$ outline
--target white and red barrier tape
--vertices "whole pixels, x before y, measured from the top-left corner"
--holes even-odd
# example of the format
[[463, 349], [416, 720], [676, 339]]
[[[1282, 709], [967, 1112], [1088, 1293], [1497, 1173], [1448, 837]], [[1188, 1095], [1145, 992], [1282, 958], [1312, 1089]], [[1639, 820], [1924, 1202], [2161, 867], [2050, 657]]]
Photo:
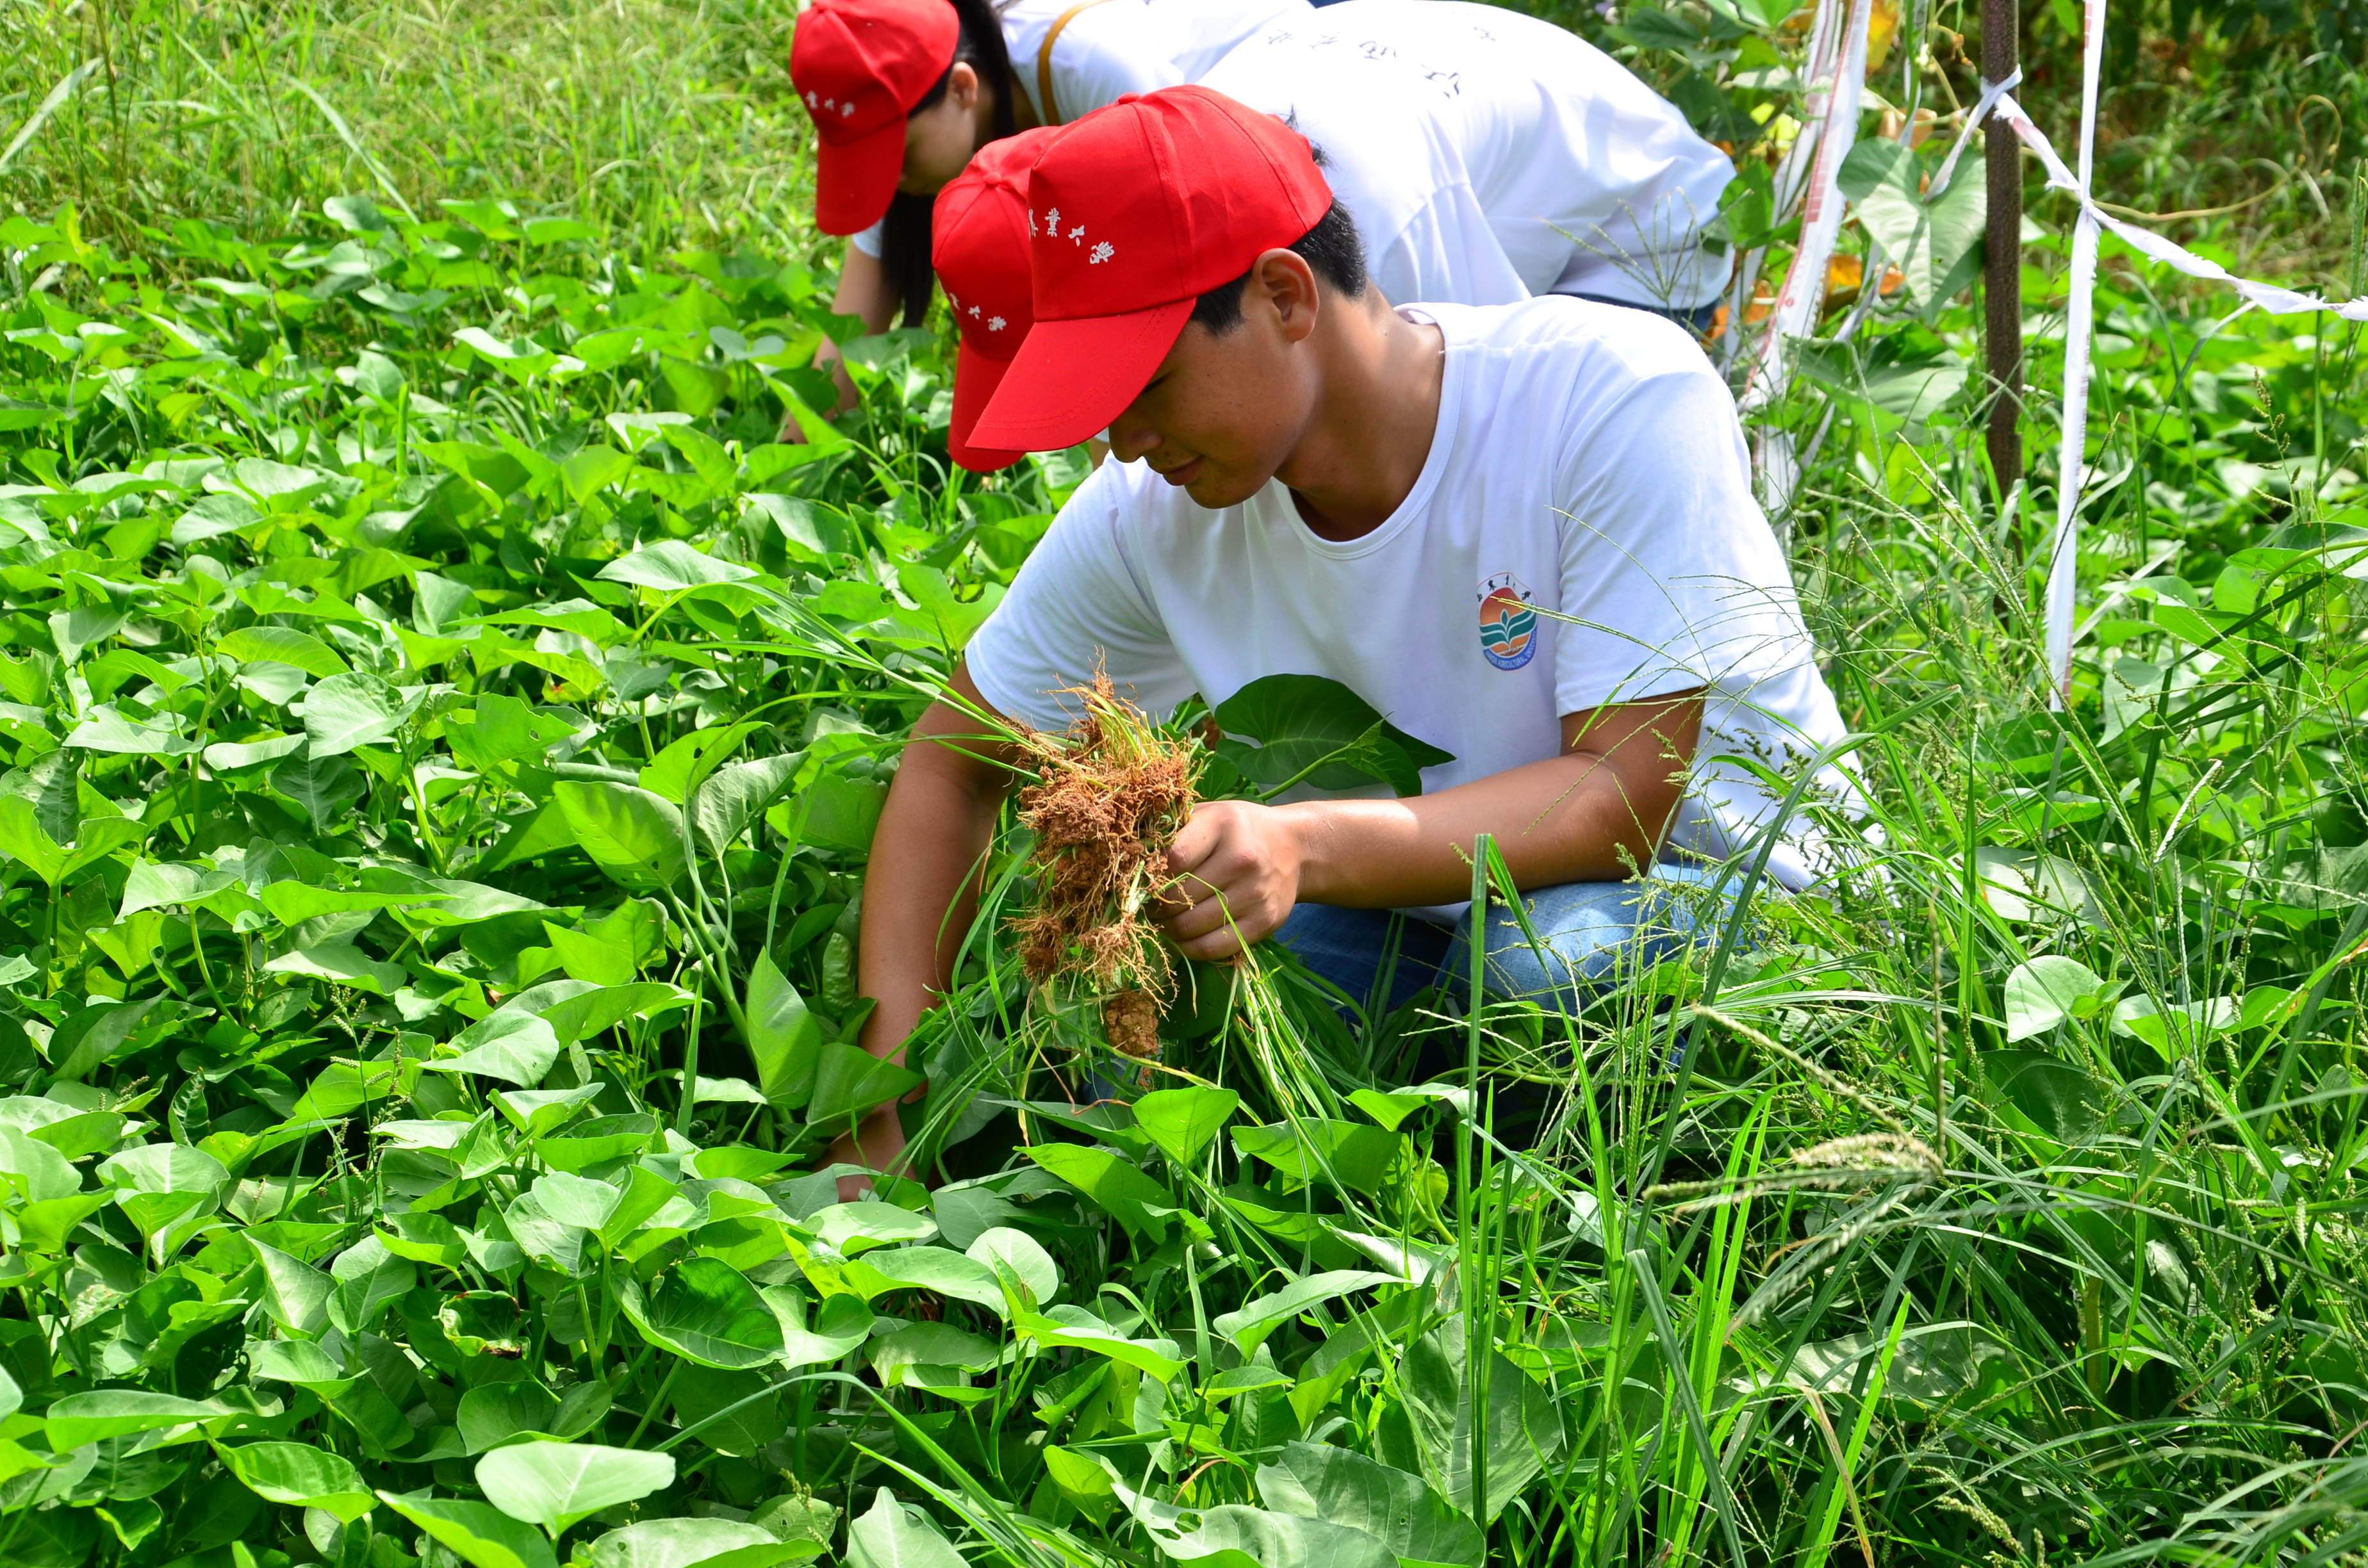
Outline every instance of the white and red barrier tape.
[[1766, 403], [1787, 381], [1784, 359], [1787, 339], [1808, 333], [1824, 301], [1827, 270], [1845, 213], [1845, 199], [1839, 185], [1840, 169], [1854, 142], [1863, 91], [1873, 0], [1850, 0], [1846, 21], [1835, 37], [1836, 4], [1821, 5], [1812, 34], [1807, 64], [1810, 74], [1802, 127], [1778, 176], [1776, 195], [1782, 211], [1793, 198], [1790, 186], [1807, 143], [1808, 164], [1805, 187], [1801, 193], [1801, 230], [1793, 262], [1778, 292], [1738, 403], [1747, 413]]
[[[1928, 200], [1946, 189], [1975, 130], [1995, 114], [2043, 164], [2050, 188], [2069, 192], [2078, 202], [2069, 271], [2056, 526], [2051, 545], [2044, 625], [2052, 706], [2061, 709], [2068, 688], [2074, 619], [2079, 499], [2086, 477], [2087, 408], [2091, 363], [2094, 286], [2100, 233], [2108, 231], [2146, 256], [2189, 277], [2229, 286], [2251, 308], [2274, 315], [2327, 312], [2348, 321], [2368, 324], [2368, 295], [2338, 304], [2313, 294], [2237, 276], [2219, 264], [2101, 210], [2089, 193], [2107, 0], [2085, 0], [2081, 138], [2077, 176], [2010, 93], [2021, 81], [2019, 70], [2002, 82], [1986, 83], [1929, 189]], [[1814, 78], [1806, 120], [1819, 128], [1816, 163], [1805, 198], [1801, 244], [1739, 402], [1746, 410], [1764, 405], [1784, 383], [1782, 339], [1809, 327], [1834, 243], [1841, 202], [1832, 181], [1848, 149], [1858, 102], [1856, 91], [1818, 93], [1826, 78]], [[1839, 51], [1863, 70], [1863, 6], [1852, 6], [1850, 33]], [[1813, 37], [1812, 62], [1820, 53]]]

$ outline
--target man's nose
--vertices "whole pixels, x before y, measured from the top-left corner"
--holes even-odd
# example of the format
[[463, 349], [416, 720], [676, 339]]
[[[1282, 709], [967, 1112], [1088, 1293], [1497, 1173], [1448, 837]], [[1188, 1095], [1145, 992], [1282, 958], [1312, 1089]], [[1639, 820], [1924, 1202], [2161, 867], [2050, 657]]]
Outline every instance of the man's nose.
[[1146, 424], [1130, 423], [1122, 419], [1113, 421], [1108, 432], [1112, 455], [1120, 461], [1132, 461], [1147, 455], [1159, 445], [1159, 436]]

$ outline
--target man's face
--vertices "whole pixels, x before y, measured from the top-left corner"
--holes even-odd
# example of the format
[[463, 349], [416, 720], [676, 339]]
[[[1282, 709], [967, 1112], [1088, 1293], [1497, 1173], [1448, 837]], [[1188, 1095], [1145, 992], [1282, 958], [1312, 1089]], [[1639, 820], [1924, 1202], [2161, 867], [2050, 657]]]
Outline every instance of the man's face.
[[[1146, 387], [1110, 426], [1112, 455], [1121, 461], [1143, 458], [1170, 483], [1184, 488], [1197, 505], [1214, 510], [1246, 502], [1275, 476], [1298, 443], [1314, 404], [1313, 356], [1287, 317], [1255, 280], [1246, 291], [1243, 321], [1222, 335], [1197, 323], [1189, 323]], [[1311, 297], [1293, 305], [1304, 312], [1313, 303]]]

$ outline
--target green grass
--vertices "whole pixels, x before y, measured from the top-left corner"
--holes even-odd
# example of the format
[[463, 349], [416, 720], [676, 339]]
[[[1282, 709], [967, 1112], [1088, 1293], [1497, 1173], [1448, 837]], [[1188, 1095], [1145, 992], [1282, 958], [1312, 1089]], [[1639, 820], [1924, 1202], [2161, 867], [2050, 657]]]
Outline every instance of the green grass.
[[327, 196], [361, 192], [430, 217], [438, 199], [512, 199], [530, 210], [564, 210], [596, 226], [605, 244], [629, 255], [746, 243], [789, 256], [810, 244], [811, 168], [802, 157], [806, 120], [789, 90], [786, 65], [791, 9], [782, 6], [632, 0], [597, 5], [504, 0], [489, 5], [380, 4], [194, 5], [161, 0], [70, 6], [28, 0], [0, 11], [0, 117], [15, 131], [77, 69], [89, 73], [7, 172], [6, 198], [18, 210], [45, 215], [72, 201], [88, 233], [131, 245], [141, 232], [195, 216], [258, 236], [286, 232]]
[[[1078, 473], [1065, 457], [983, 483], [947, 469], [942, 345], [926, 333], [854, 346], [863, 406], [797, 449], [771, 443], [782, 415], [831, 394], [804, 361], [829, 327], [773, 13], [632, 7], [176, 9], [88, 6], [1, 12], [0, 120], [19, 124], [81, 58], [108, 60], [0, 175], [0, 1560], [222, 1568], [619, 1562], [636, 1521], [682, 1520], [665, 1559], [932, 1562], [2340, 1562], [2361, 1551], [2368, 1358], [2358, 962], [2368, 924], [2359, 332], [2328, 319], [2249, 317], [2107, 246], [2074, 699], [2048, 713], [2029, 567], [1981, 470], [1973, 302], [1884, 312], [1757, 418], [1816, 451], [1786, 524], [1807, 607], [1879, 808], [1881, 875], [1755, 907], [1699, 953], [1629, 976], [1577, 1021], [1438, 1004], [1350, 1028], [1282, 958], [1172, 1011], [1161, 1092], [1080, 1119], [1067, 1106], [1104, 1047], [1090, 998], [1027, 987], [1000, 919], [1029, 900], [1020, 834], [1005, 837], [957, 996], [916, 1043], [934, 1086], [909, 1123], [943, 1180], [845, 1210], [806, 1169], [837, 1130], [909, 1083], [855, 1053], [854, 921], [870, 830], [904, 730]], [[2227, 191], [2192, 126], [2294, 165], [2285, 105], [2340, 67], [2263, 34], [2134, 58], [2176, 88], [2117, 109], [2112, 196], [2163, 210]], [[2359, 275], [2361, 197], [2311, 154], [2331, 220], [2283, 228], [2304, 187], [2186, 233], [2334, 284]], [[2055, 242], [2031, 247], [2032, 517], [2051, 517]], [[575, 1504], [537, 1504], [538, 1464], [587, 1466]], [[2026, 97], [2060, 124], [2062, 84], [2043, 76]]]

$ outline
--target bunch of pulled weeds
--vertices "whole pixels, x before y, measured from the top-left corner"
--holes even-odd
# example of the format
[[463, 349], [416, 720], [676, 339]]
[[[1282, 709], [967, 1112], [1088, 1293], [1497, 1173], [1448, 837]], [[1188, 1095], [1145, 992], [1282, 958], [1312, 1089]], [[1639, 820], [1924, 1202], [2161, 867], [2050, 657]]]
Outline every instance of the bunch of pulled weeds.
[[1064, 692], [1080, 699], [1085, 714], [1064, 737], [1030, 732], [1021, 741], [1040, 777], [1018, 795], [1018, 813], [1035, 837], [1030, 865], [1036, 887], [1028, 910], [1012, 921], [1024, 970], [1033, 985], [1053, 997], [1097, 1001], [1110, 1044], [1131, 1059], [1147, 1062], [1158, 1053], [1157, 1027], [1174, 989], [1174, 959], [1152, 917], [1164, 881], [1167, 848], [1192, 812], [1203, 754], [1191, 741], [1165, 733], [1099, 675], [1091, 684]]

